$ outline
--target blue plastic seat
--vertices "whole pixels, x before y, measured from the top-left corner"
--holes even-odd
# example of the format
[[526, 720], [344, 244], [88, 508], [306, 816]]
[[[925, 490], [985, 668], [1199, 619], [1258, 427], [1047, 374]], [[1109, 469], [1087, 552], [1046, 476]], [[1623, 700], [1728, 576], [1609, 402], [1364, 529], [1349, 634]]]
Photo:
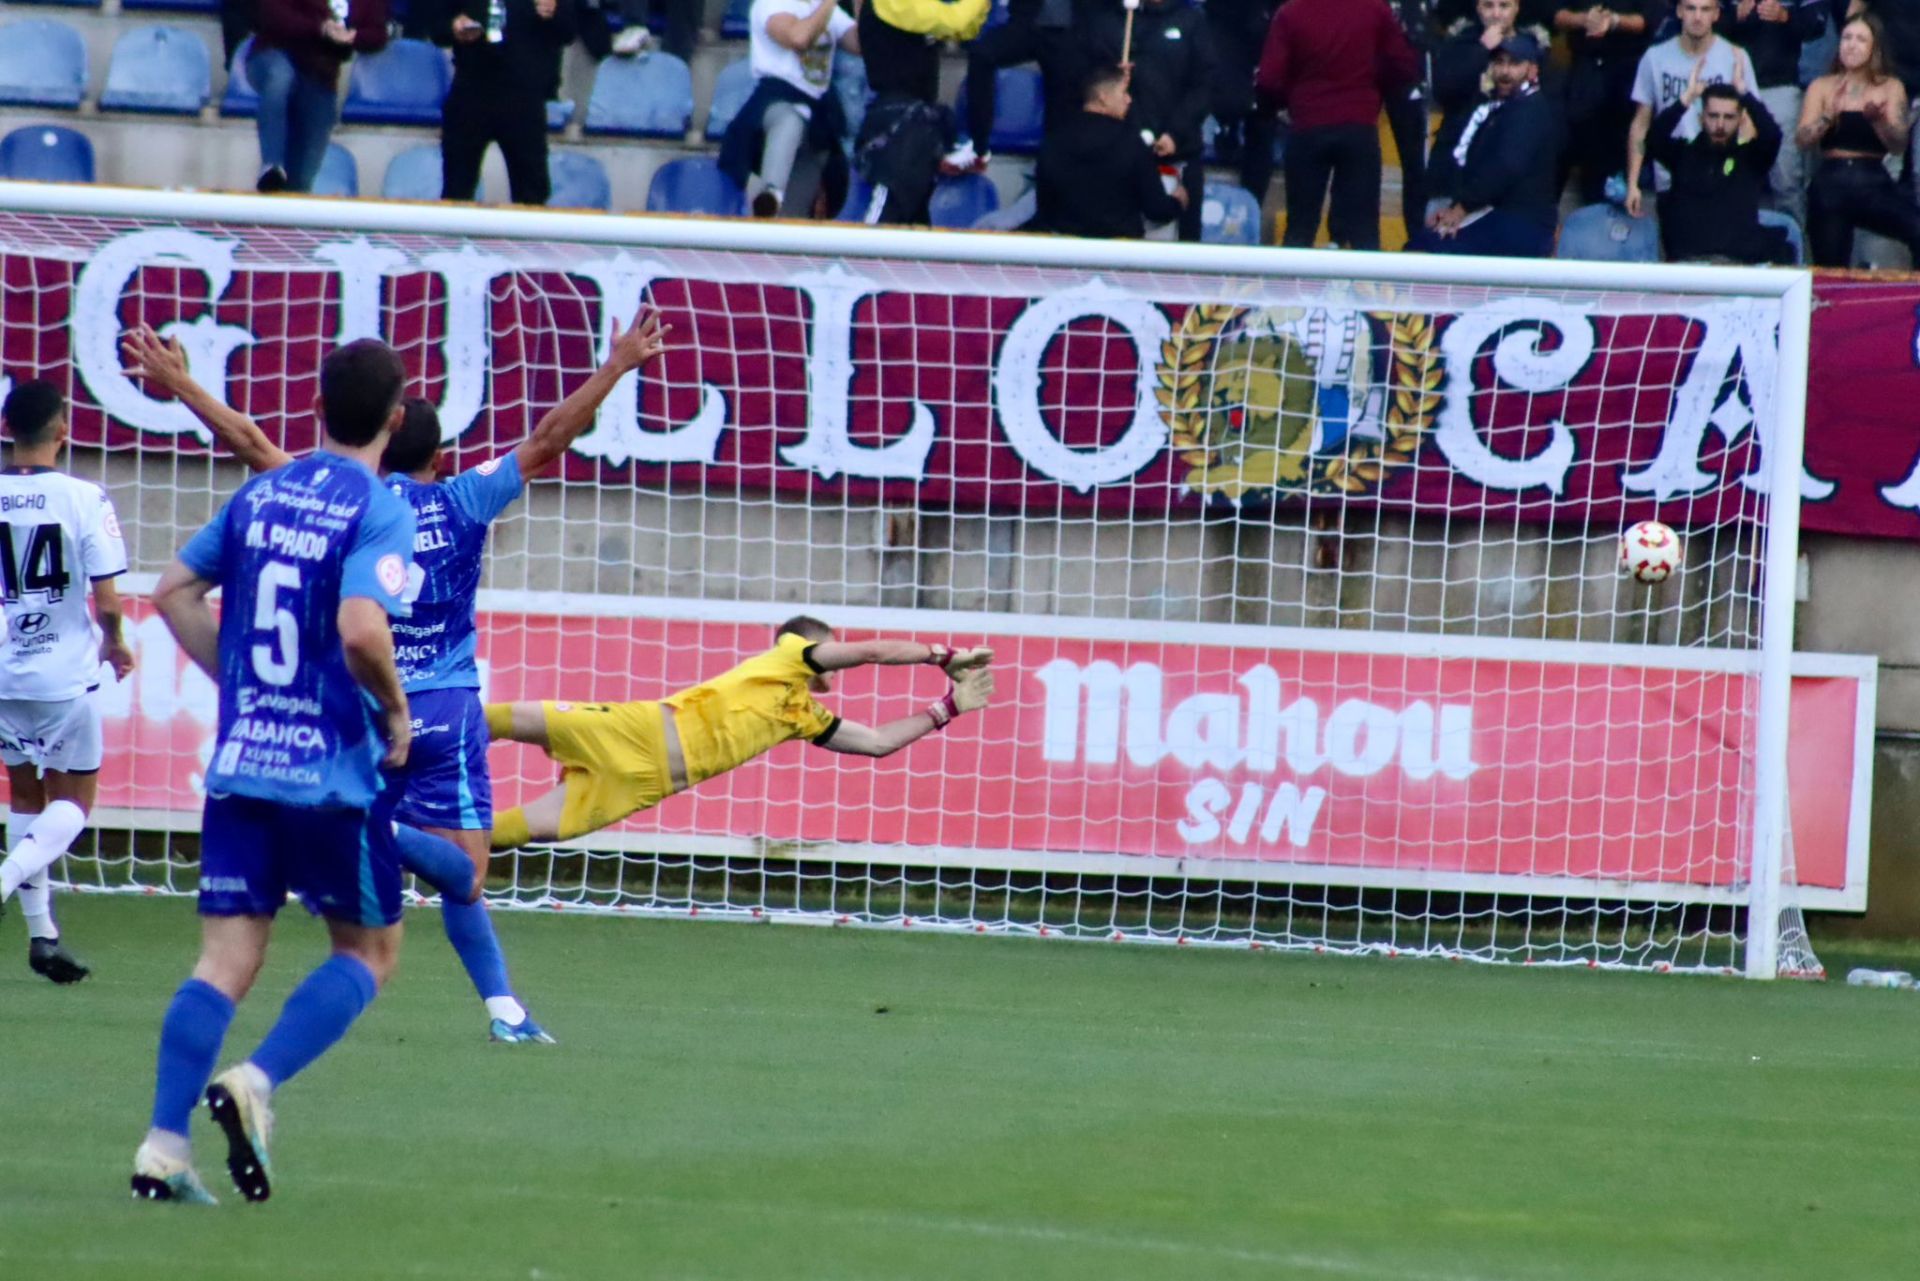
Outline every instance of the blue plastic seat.
[[77, 31], [63, 22], [46, 19], [26, 19], [0, 25], [0, 104], [77, 108], [87, 92], [88, 64], [85, 42]]
[[674, 159], [661, 166], [654, 174], [649, 186], [646, 204], [647, 211], [725, 215], [741, 215], [744, 211], [744, 194], [719, 168], [715, 158], [706, 154]]
[[842, 222], [864, 222], [874, 194], [871, 185], [856, 170], [850, 175], [846, 200], [834, 220]]
[[682, 139], [690, 127], [693, 105], [691, 72], [684, 60], [658, 51], [642, 59], [608, 58], [599, 65], [587, 109], [585, 132], [592, 134], [605, 134]]
[[1660, 262], [1661, 254], [1657, 219], [1651, 214], [1636, 219], [1612, 203], [1597, 203], [1574, 210], [1563, 221], [1555, 256], [1559, 258], [1638, 263]]
[[163, 26], [146, 26], [127, 31], [115, 43], [100, 101], [101, 109], [166, 114], [197, 115], [211, 98], [211, 58], [200, 36], [186, 29]]
[[15, 0], [16, 3], [24, 3], [75, 8], [88, 8], [97, 9], [102, 7], [103, 0]]
[[753, 0], [730, 0], [720, 23], [720, 34], [726, 39], [747, 39], [750, 35], [750, 13]]
[[708, 141], [717, 141], [723, 137], [732, 122], [753, 92], [755, 81], [749, 59], [743, 57], [723, 68], [716, 78], [703, 132]]
[[1804, 235], [1797, 221], [1788, 212], [1764, 209], [1759, 211], [1759, 220], [1762, 225], [1782, 227], [1786, 232], [1788, 241], [1795, 254], [1795, 265], [1805, 265], [1806, 255]]
[[999, 208], [999, 195], [995, 184], [983, 174], [968, 174], [939, 181], [930, 197], [929, 212], [931, 226], [938, 228], [971, 228], [983, 217]]
[[122, 10], [137, 10], [141, 9], [213, 14], [220, 10], [220, 0], [122, 0], [121, 5]]
[[1209, 182], [1205, 189], [1201, 215], [1202, 240], [1207, 243], [1239, 245], [1257, 245], [1261, 243], [1262, 217], [1260, 203], [1250, 192], [1239, 186]]
[[342, 111], [342, 120], [348, 123], [434, 125], [440, 122], [442, 105], [451, 84], [451, 71], [446, 54], [428, 42], [402, 38], [391, 43], [381, 52], [355, 57], [350, 65], [349, 88]]
[[340, 197], [356, 197], [360, 194], [357, 162], [353, 154], [338, 142], [331, 142], [314, 180], [311, 194]]
[[425, 145], [406, 150], [393, 157], [384, 174], [381, 191], [382, 198], [392, 200], [435, 201], [440, 199], [443, 188], [443, 166], [440, 148], [436, 145]]
[[35, 125], [17, 129], [0, 139], [0, 179], [90, 183], [95, 179], [94, 153], [89, 138], [75, 130], [54, 125]]
[[[1037, 151], [1042, 139], [1044, 120], [1044, 101], [1039, 70], [1032, 65], [1001, 68], [997, 73], [994, 120], [990, 142], [986, 150], [1030, 155]], [[964, 121], [967, 111], [968, 96], [964, 84], [955, 104], [955, 113]]]
[[550, 150], [548, 163], [551, 191], [547, 204], [552, 208], [610, 210], [612, 204], [609, 176], [599, 160], [590, 155], [578, 152]]
[[219, 104], [219, 110], [222, 117], [249, 118], [257, 116], [259, 107], [258, 93], [251, 84], [247, 66], [255, 37], [249, 35], [236, 49], [229, 71], [228, 79]]
[[571, 121], [576, 111], [576, 105], [572, 99], [557, 99], [546, 102], [547, 128], [552, 132], [563, 131]]

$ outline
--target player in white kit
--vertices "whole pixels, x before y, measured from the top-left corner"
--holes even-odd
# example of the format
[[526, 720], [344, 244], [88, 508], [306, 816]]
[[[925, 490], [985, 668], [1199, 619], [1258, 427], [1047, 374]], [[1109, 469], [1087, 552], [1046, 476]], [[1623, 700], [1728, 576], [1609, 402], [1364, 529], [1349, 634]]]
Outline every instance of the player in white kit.
[[69, 433], [64, 396], [49, 382], [28, 381], [15, 386], [0, 409], [0, 427], [7, 441], [6, 467], [0, 470], [0, 604], [7, 628], [0, 646], [0, 757], [9, 777], [11, 848], [0, 865], [0, 909], [17, 892], [28, 924], [30, 968], [57, 983], [76, 983], [90, 972], [63, 949], [51, 910], [47, 870], [76, 840], [94, 803], [103, 751], [101, 718], [95, 699], [104, 662], [119, 679], [132, 670], [133, 657], [121, 634], [122, 612], [115, 581], [129, 566], [113, 504], [101, 487], [56, 470]]

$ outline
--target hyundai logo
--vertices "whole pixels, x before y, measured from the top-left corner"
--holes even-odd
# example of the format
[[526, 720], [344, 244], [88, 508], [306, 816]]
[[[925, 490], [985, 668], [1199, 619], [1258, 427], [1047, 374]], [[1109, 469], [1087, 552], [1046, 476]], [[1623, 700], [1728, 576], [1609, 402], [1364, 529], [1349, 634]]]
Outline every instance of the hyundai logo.
[[23, 635], [31, 636], [45, 629], [49, 624], [51, 620], [48, 614], [41, 612], [34, 612], [19, 616], [13, 621], [14, 628]]

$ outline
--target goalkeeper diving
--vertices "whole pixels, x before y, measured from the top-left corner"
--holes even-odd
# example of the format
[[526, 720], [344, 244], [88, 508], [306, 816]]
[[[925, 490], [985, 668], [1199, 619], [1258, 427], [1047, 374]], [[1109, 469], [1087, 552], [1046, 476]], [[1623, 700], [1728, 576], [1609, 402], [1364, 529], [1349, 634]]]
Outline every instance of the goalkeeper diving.
[[[987, 704], [994, 688], [990, 648], [957, 649], [905, 640], [837, 641], [826, 623], [802, 615], [778, 627], [772, 648], [713, 679], [657, 701], [614, 703], [520, 702], [487, 705], [489, 736], [541, 747], [562, 769], [561, 784], [527, 805], [497, 813], [490, 840], [494, 850], [511, 849], [533, 841], [567, 840], [593, 832], [744, 764], [788, 739], [800, 738], [835, 752], [879, 758], [890, 755]], [[829, 693], [832, 673], [863, 665], [936, 665], [951, 679], [946, 695], [922, 711], [874, 728], [844, 720], [822, 707], [814, 695]]]

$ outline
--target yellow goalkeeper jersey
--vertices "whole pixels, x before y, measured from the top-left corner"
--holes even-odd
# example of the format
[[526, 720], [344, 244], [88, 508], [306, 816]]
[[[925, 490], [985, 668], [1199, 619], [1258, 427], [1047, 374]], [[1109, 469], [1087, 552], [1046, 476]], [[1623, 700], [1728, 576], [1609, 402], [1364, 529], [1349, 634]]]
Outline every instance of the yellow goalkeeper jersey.
[[774, 648], [735, 667], [715, 678], [660, 701], [673, 710], [689, 787], [730, 770], [786, 741], [800, 737], [818, 743], [826, 741], [837, 727], [839, 719], [814, 700], [808, 685], [816, 672], [808, 658], [813, 643], [798, 635], [782, 635]]

